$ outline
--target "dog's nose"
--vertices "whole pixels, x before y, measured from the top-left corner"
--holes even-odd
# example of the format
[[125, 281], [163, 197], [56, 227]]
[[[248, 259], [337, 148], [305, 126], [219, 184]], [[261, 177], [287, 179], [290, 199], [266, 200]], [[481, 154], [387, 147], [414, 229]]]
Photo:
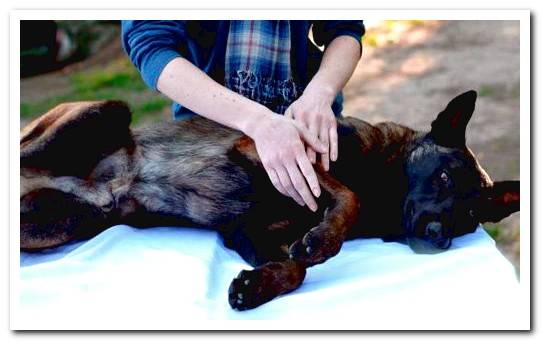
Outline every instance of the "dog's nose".
[[437, 248], [443, 250], [449, 248], [451, 244], [451, 238], [444, 237], [444, 230], [440, 222], [432, 222], [427, 225], [426, 230], [426, 234], [429, 239], [430, 243]]
[[443, 250], [448, 249], [451, 245], [451, 239], [449, 238], [443, 238], [445, 239], [441, 239], [435, 242], [436, 247]]
[[441, 223], [437, 222], [430, 222], [426, 227], [426, 235], [432, 240], [438, 240], [442, 238], [443, 236], [443, 229]]

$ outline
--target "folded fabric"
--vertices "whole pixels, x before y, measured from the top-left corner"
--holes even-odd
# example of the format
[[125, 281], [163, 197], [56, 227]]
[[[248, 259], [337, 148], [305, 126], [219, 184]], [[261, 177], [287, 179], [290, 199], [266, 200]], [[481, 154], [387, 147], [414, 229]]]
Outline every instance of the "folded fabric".
[[226, 298], [230, 281], [242, 270], [251, 268], [235, 252], [224, 247], [218, 235], [214, 231], [167, 227], [139, 229], [121, 225], [110, 228], [89, 241], [75, 243], [37, 253], [21, 253], [18, 320], [24, 329], [196, 329], [201, 327], [201, 321], [223, 321], [205, 324], [205, 328], [250, 328], [250, 324], [229, 323], [224, 325], [223, 320], [276, 320], [265, 328], [338, 329], [445, 329], [457, 327], [463, 329], [503, 328], [511, 322], [516, 306], [519, 284], [513, 267], [496, 248], [494, 242], [482, 228], [471, 234], [455, 239], [450, 250], [436, 255], [421, 255], [413, 253], [407, 245], [375, 239], [361, 239], [346, 242], [338, 255], [325, 263], [309, 269], [304, 283], [299, 289], [252, 310], [240, 312], [231, 309]]

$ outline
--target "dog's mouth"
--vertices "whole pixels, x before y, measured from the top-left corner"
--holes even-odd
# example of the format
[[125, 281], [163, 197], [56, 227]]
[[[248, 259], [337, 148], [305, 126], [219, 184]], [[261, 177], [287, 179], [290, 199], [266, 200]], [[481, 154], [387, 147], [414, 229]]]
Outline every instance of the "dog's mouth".
[[420, 224], [416, 224], [416, 228], [407, 236], [407, 241], [409, 246], [415, 253], [424, 254], [433, 254], [442, 252], [450, 248], [452, 243], [452, 239], [449, 235], [441, 222], [436, 220], [429, 220], [423, 219]]
[[435, 254], [443, 252], [449, 248], [452, 245], [451, 238], [442, 239], [439, 243], [435, 244], [431, 241], [428, 241], [424, 239], [415, 237], [408, 237], [407, 240], [409, 246], [415, 253], [422, 254]]

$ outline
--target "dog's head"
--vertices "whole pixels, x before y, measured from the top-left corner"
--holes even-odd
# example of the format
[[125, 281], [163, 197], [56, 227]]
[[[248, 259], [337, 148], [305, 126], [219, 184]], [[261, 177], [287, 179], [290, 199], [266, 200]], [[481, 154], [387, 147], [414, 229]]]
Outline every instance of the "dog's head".
[[476, 98], [476, 91], [469, 91], [453, 99], [432, 123], [432, 130], [414, 142], [407, 154], [405, 165], [405, 173], [408, 179], [408, 189], [403, 208], [403, 219], [409, 246], [418, 253], [435, 253], [449, 248], [453, 238], [474, 231], [481, 222], [498, 221], [519, 210], [519, 181], [493, 182], [477, 161], [471, 150], [466, 147], [465, 133], [467, 125], [474, 111]]
[[56, 245], [71, 239], [77, 234], [84, 236], [84, 227], [101, 224], [114, 205], [110, 191], [101, 181], [91, 176], [97, 164], [107, 156], [129, 144], [130, 138], [129, 124], [131, 119], [131, 113], [125, 104], [115, 101], [64, 103], [52, 109], [27, 125], [21, 132], [20, 146], [21, 188], [20, 197], [21, 249], [39, 249]]

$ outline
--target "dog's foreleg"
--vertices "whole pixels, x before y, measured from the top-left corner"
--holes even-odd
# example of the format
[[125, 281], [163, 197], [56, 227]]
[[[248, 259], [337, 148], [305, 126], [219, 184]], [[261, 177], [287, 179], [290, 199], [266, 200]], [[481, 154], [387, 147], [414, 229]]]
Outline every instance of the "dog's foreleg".
[[[240, 310], [252, 309], [280, 295], [293, 291], [301, 285], [305, 277], [307, 267], [323, 262], [338, 253], [349, 230], [357, 219], [359, 210], [359, 200], [353, 192], [333, 178], [319, 166], [315, 167], [323, 190], [331, 196], [331, 202], [320, 224], [312, 229], [300, 239], [294, 242], [289, 249], [290, 260], [270, 262], [257, 267], [253, 270], [243, 270], [233, 281], [230, 286], [228, 296], [231, 307]], [[253, 141], [246, 137], [238, 140], [235, 145], [235, 149], [254, 165], [261, 165]], [[322, 195], [318, 204], [323, 204]]]
[[[360, 204], [357, 195], [348, 188], [335, 179], [319, 165], [315, 165], [315, 168], [321, 188], [331, 196], [331, 204], [327, 209], [323, 219], [319, 225], [311, 229], [302, 239], [298, 240], [291, 245], [289, 249], [290, 257], [295, 260], [306, 263], [308, 267], [325, 261], [338, 253], [346, 237], [348, 232], [358, 218]], [[261, 165], [255, 146], [252, 140], [246, 136], [236, 141], [235, 145], [235, 149], [248, 160], [254, 164]], [[317, 203], [321, 206], [321, 201]]]
[[320, 184], [323, 190], [329, 193], [331, 197], [331, 205], [327, 208], [321, 223], [306, 233], [302, 239], [298, 240], [292, 244], [289, 250], [291, 259], [304, 263], [309, 267], [323, 262], [332, 257], [338, 253], [350, 229], [358, 218], [360, 203], [356, 194], [340, 183], [321, 168], [318, 164], [316, 168]]
[[228, 296], [229, 302], [232, 308], [240, 310], [245, 310], [254, 308], [271, 300], [278, 296], [292, 291], [298, 288], [302, 283], [306, 274], [306, 269], [305, 264], [291, 259], [280, 262], [270, 262], [261, 266], [257, 267], [253, 270], [243, 270], [239, 274], [232, 282], [229, 288]]

